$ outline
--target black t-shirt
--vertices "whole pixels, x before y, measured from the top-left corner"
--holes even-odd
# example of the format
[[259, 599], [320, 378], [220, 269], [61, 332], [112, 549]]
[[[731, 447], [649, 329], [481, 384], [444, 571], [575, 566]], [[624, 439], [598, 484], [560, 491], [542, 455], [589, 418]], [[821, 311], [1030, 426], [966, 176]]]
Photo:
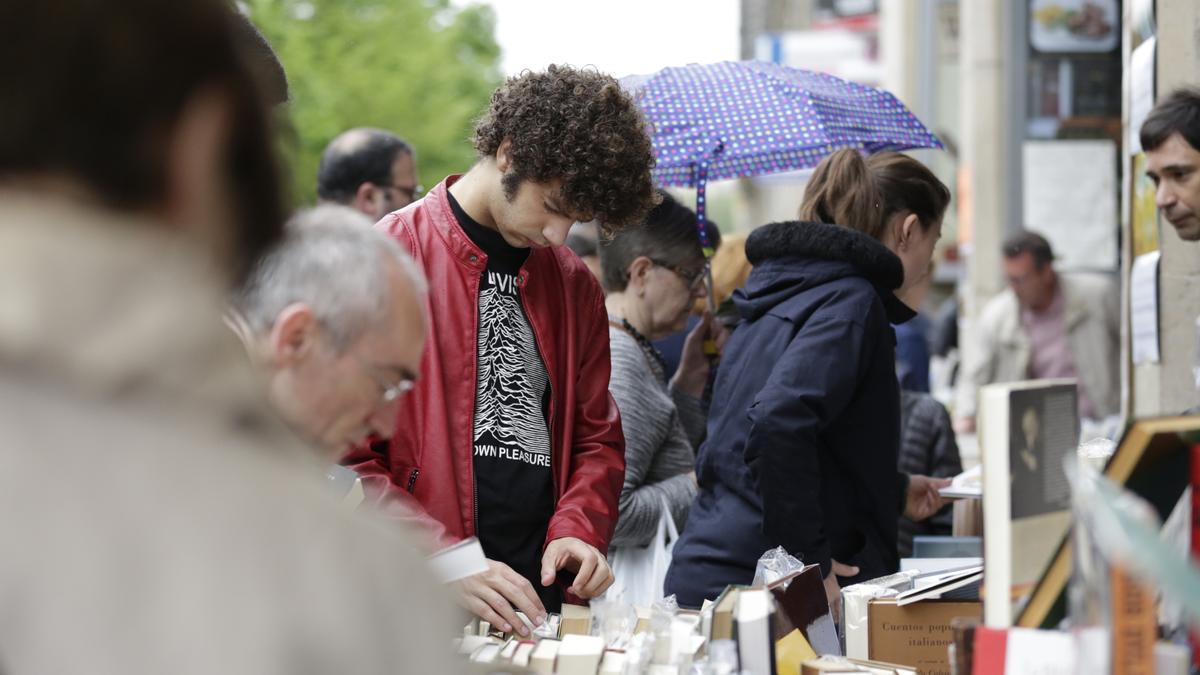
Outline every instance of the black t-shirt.
[[537, 343], [522, 304], [517, 283], [519, 271], [531, 251], [510, 246], [499, 233], [474, 222], [451, 194], [449, 203], [462, 229], [487, 256], [487, 267], [481, 278], [477, 339], [477, 373], [474, 427], [475, 518], [477, 535], [488, 558], [507, 564], [530, 581], [548, 611], [558, 611], [563, 599], [556, 584], [546, 589], [540, 584], [541, 554], [554, 504], [549, 417], [550, 383]]

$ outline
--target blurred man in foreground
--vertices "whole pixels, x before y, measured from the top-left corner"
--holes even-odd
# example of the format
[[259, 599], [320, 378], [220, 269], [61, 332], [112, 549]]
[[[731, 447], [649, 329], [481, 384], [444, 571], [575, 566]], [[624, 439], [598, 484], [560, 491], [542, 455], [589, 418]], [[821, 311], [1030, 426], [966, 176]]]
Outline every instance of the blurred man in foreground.
[[417, 180], [415, 154], [411, 145], [390, 132], [369, 128], [356, 128], [344, 132], [332, 140], [322, 154], [317, 177], [317, 194], [323, 202], [337, 203], [354, 208], [367, 216], [373, 223], [389, 213], [408, 205], [420, 197], [422, 189]]
[[285, 422], [321, 449], [331, 461], [373, 433], [387, 439], [393, 431], [399, 398], [415, 384], [424, 340], [424, 281], [412, 260], [394, 240], [374, 230], [366, 217], [347, 207], [327, 205], [300, 213], [290, 221], [285, 242], [263, 259], [236, 300], [237, 309], [229, 318], [266, 378], [268, 397]]
[[0, 45], [0, 431], [0, 539], [5, 545], [0, 561], [0, 665], [6, 673], [241, 674], [452, 672], [438, 647], [448, 632], [446, 609], [420, 558], [389, 529], [341, 513], [323, 491], [320, 469], [263, 408], [237, 341], [220, 322], [229, 287], [279, 235], [284, 215], [261, 92], [274, 90], [253, 78], [234, 41], [234, 16], [221, 0], [127, 0], [117, 4], [92, 0], [43, 0], [2, 5], [0, 25], [16, 27]]

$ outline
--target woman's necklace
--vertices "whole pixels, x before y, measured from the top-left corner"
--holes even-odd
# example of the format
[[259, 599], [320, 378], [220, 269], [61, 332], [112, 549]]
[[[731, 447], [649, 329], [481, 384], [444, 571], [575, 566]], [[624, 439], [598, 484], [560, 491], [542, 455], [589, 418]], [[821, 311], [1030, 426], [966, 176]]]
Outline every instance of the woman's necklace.
[[667, 369], [665, 360], [659, 349], [645, 336], [632, 326], [626, 318], [621, 318], [619, 323], [610, 319], [610, 324], [624, 331], [634, 338], [644, 352], [651, 356], [660, 368], [660, 372], [664, 377]]

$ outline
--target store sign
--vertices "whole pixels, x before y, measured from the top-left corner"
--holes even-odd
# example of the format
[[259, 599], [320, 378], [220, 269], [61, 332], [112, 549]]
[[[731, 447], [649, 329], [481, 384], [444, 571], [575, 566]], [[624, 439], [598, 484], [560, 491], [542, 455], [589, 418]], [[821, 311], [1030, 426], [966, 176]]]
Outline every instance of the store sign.
[[1060, 53], [1107, 52], [1118, 47], [1121, 22], [1120, 4], [1118, 0], [1031, 0], [1029, 10], [1029, 33], [1032, 46], [1040, 52]]

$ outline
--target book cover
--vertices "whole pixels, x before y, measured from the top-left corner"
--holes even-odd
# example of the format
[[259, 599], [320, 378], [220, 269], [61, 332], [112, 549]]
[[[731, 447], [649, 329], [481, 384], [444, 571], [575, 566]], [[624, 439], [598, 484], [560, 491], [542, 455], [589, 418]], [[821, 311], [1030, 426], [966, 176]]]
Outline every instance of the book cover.
[[[1200, 432], [1200, 416], [1139, 419], [1129, 426], [1104, 470], [1106, 477], [1147, 500], [1165, 521], [1189, 484], [1191, 442], [1188, 438]], [[1051, 628], [1057, 626], [1066, 615], [1066, 586], [1071, 574], [1072, 548], [1069, 537], [1063, 535], [1053, 559], [1036, 585], [1016, 624], [1022, 627], [1037, 628]]]
[[983, 472], [985, 624], [996, 629], [1011, 626], [1013, 619], [1054, 556], [1070, 526], [1070, 490], [1065, 471], [1065, 459], [1076, 454], [1079, 430], [1076, 386], [1071, 380], [1040, 380], [1027, 382], [987, 385], [980, 390], [980, 431], [979, 435]]
[[842, 648], [829, 606], [819, 565], [812, 564], [790, 574], [768, 585], [779, 610], [778, 614], [776, 639], [781, 639], [795, 629], [799, 629], [818, 655], [842, 655]]
[[954, 641], [952, 622], [956, 619], [979, 619], [983, 610], [979, 602], [971, 602], [928, 600], [904, 606], [898, 605], [894, 597], [870, 600], [868, 608], [869, 618], [869, 659], [909, 665], [924, 675], [950, 673], [949, 647]]

